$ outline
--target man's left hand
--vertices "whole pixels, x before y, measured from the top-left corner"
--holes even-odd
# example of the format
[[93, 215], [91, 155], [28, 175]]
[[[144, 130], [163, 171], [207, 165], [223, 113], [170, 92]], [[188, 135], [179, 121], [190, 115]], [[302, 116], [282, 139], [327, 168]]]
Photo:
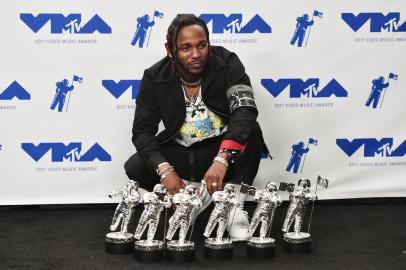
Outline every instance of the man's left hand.
[[223, 164], [217, 161], [213, 161], [213, 163], [207, 171], [204, 176], [204, 179], [207, 184], [207, 188], [209, 193], [211, 194], [215, 192], [216, 191], [222, 190], [222, 187], [224, 178], [227, 171], [227, 167]]

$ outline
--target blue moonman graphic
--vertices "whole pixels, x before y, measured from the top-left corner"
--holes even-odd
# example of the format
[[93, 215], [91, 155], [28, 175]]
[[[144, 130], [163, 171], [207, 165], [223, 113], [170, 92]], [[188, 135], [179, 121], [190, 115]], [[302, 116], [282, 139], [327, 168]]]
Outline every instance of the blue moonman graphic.
[[389, 81], [390, 79], [397, 80], [398, 77], [399, 76], [393, 73], [390, 73], [386, 83], [383, 75], [378, 78], [373, 80], [372, 83], [372, 89], [370, 94], [365, 105], [365, 106], [369, 107], [372, 103], [372, 108], [377, 108], [381, 95], [383, 91], [382, 98], [380, 103], [380, 107], [382, 107], [384, 97], [385, 93], [385, 89], [389, 87]]
[[390, 79], [397, 80], [399, 76], [391, 72], [388, 77], [388, 78], [385, 83], [385, 78], [382, 76], [372, 81], [372, 89], [367, 101], [364, 105], [368, 107], [372, 104], [372, 108], [376, 109], [378, 106], [379, 101], [381, 96], [382, 91], [383, 92], [381, 102], [379, 107], [381, 108], [382, 106], [386, 91], [384, 90], [389, 87], [389, 81]]
[[137, 18], [137, 28], [135, 34], [131, 43], [132, 46], [136, 46], [137, 42], [138, 42], [138, 47], [143, 49], [145, 40], [148, 30], [149, 32], [148, 38], [147, 42], [146, 47], [148, 47], [149, 39], [151, 34], [152, 28], [155, 24], [155, 17], [161, 18], [162, 20], [164, 14], [157, 11], [155, 11], [151, 22], [150, 20], [150, 16], [147, 14]]
[[317, 145], [318, 141], [314, 139], [310, 138], [309, 139], [307, 146], [305, 148], [305, 145], [302, 141], [297, 144], [292, 145], [292, 154], [287, 167], [285, 170], [289, 172], [293, 167], [293, 173], [297, 173], [301, 163], [303, 154], [304, 154], [303, 165], [302, 163], [301, 172], [302, 172], [304, 166], [306, 155], [309, 151], [309, 144]]
[[82, 83], [83, 78], [79, 77], [76, 75], [74, 75], [72, 80], [72, 84], [70, 86], [68, 79], [65, 79], [61, 81], [56, 83], [57, 89], [56, 87], [56, 92], [52, 103], [50, 109], [54, 110], [57, 105], [58, 107], [58, 112], [62, 112], [64, 106], [65, 104], [67, 94], [68, 96], [67, 104], [65, 112], [66, 111], [67, 111], [69, 104], [69, 102], [70, 92], [74, 89], [73, 82], [78, 81], [76, 82]]
[[303, 42], [306, 35], [307, 30], [309, 29], [306, 41], [305, 46], [307, 46], [308, 39], [310, 35], [311, 26], [314, 24], [314, 19], [313, 21], [314, 16], [321, 18], [322, 18], [323, 13], [319, 11], [315, 10], [314, 10], [312, 18], [309, 21], [309, 16], [308, 14], [304, 14], [303, 16], [297, 18], [296, 28], [290, 44], [294, 46], [297, 40], [298, 46], [298, 47], [302, 47]]

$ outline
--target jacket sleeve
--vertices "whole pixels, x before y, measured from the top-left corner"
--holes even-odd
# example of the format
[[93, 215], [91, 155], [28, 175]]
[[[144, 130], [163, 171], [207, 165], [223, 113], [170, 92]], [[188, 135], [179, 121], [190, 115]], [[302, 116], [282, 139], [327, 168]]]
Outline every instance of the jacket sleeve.
[[158, 130], [159, 123], [161, 120], [161, 114], [155, 96], [151, 79], [148, 74], [144, 72], [138, 96], [136, 100], [136, 107], [132, 131], [132, 141], [140, 157], [151, 171], [151, 172], [155, 172], [156, 167], [161, 163], [167, 161], [161, 153], [159, 144], [155, 136]]
[[245, 72], [245, 69], [243, 65], [236, 54], [231, 53], [227, 60], [228, 67], [226, 75], [226, 93], [231, 115], [230, 120], [228, 124], [227, 131], [222, 141], [221, 148], [229, 148], [238, 149], [244, 151], [244, 145], [252, 129], [256, 124], [256, 120], [258, 113], [255, 102], [253, 90], [248, 76]]

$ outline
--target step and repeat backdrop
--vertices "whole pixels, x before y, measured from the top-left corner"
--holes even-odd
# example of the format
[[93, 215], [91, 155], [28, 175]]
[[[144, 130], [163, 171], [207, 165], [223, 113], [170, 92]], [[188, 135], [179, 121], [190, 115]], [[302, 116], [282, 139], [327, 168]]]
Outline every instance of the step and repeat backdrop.
[[82, 1], [6, 1], [1, 2], [0, 69], [0, 205], [112, 202], [107, 196], [112, 189], [128, 181], [122, 165], [136, 150], [131, 142], [131, 129], [136, 100], [143, 71], [166, 55], [164, 44], [167, 27], [178, 12], [195, 14], [206, 22], [211, 33], [211, 44], [223, 46], [238, 54], [250, 76], [260, 113], [259, 120], [273, 159], [263, 159], [254, 184], [262, 189], [268, 181], [295, 183], [300, 178], [311, 178], [314, 188], [318, 174], [330, 180], [328, 189], [319, 188], [318, 194], [321, 199], [406, 196], [406, 21], [406, 3], [402, 0], [260, 1]]

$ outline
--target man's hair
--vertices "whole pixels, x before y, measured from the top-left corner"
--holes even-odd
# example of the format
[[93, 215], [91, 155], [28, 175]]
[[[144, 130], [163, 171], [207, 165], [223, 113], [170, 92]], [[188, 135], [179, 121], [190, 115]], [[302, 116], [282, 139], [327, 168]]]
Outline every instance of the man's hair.
[[168, 48], [171, 54], [176, 57], [177, 47], [176, 41], [177, 41], [178, 34], [181, 28], [192, 25], [198, 25], [202, 27], [205, 32], [208, 44], [209, 42], [209, 31], [206, 24], [205, 24], [203, 20], [199, 18], [192, 14], [178, 14], [173, 20], [168, 28], [167, 32], [166, 41], [167, 39]]

